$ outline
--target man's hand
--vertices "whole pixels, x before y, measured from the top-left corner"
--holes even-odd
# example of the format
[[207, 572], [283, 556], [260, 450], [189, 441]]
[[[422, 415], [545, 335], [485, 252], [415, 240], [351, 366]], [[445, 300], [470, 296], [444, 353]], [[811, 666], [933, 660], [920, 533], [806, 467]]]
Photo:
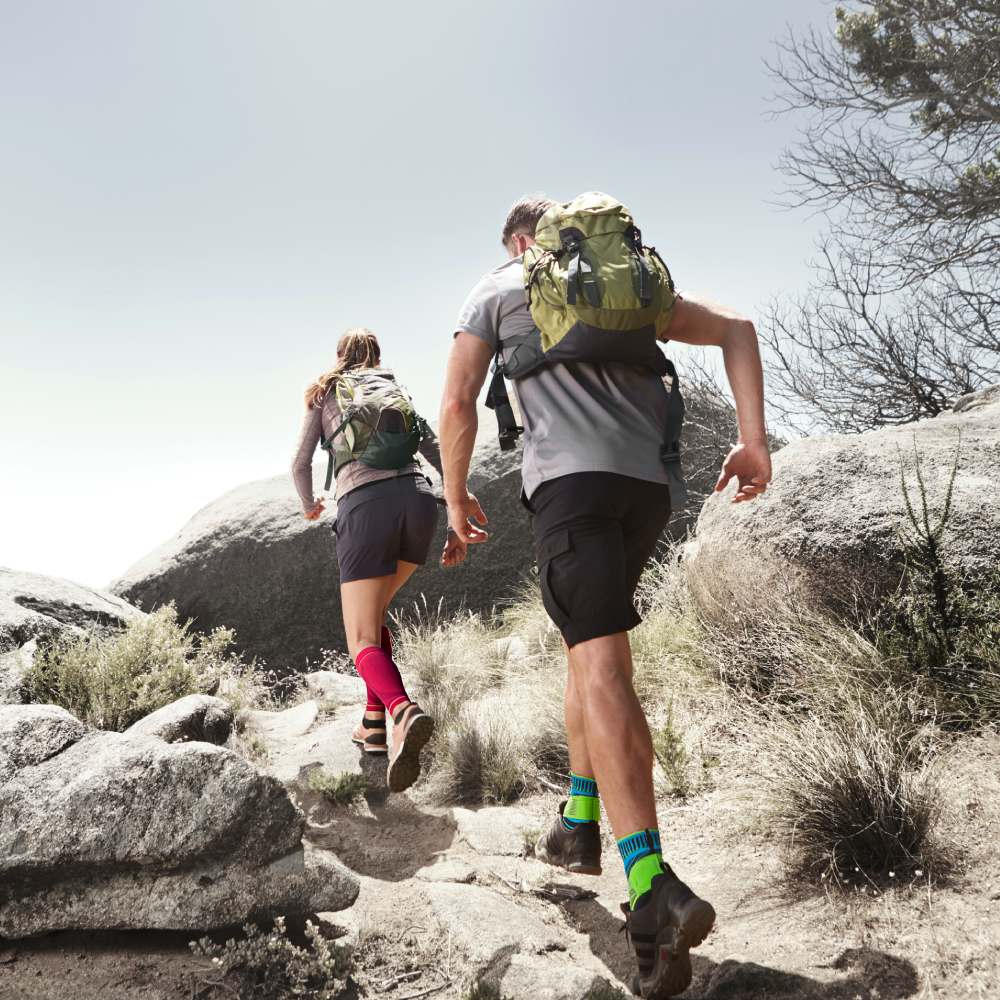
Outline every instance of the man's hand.
[[723, 463], [722, 471], [715, 487], [715, 492], [719, 493], [723, 491], [732, 478], [737, 477], [739, 487], [731, 502], [738, 503], [753, 499], [765, 491], [772, 475], [770, 455], [766, 443], [762, 442], [740, 443], [733, 447]]
[[485, 530], [470, 523], [470, 519], [475, 521], [479, 526], [485, 526], [489, 521], [474, 495], [466, 492], [462, 497], [447, 499], [448, 523], [449, 531], [442, 559], [443, 565], [450, 566], [459, 564], [466, 558], [468, 545], [486, 542], [490, 536]]
[[307, 520], [312, 521], [317, 520], [323, 512], [325, 508], [324, 501], [321, 499], [316, 501], [311, 509], [303, 514]]

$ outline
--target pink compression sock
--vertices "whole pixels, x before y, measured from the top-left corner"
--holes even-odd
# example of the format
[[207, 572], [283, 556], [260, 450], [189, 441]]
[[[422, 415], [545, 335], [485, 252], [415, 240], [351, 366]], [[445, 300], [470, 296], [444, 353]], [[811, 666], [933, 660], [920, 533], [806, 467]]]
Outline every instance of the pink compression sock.
[[[385, 706], [375, 692], [366, 683], [367, 695], [366, 714], [381, 713], [385, 713]], [[383, 626], [381, 630], [381, 648], [391, 659], [393, 651], [393, 646], [391, 634], [387, 627]]]
[[396, 706], [402, 702], [410, 700], [405, 690], [399, 671], [391, 657], [381, 647], [369, 646], [360, 650], [355, 658], [357, 672], [380, 703], [386, 707], [391, 714]]

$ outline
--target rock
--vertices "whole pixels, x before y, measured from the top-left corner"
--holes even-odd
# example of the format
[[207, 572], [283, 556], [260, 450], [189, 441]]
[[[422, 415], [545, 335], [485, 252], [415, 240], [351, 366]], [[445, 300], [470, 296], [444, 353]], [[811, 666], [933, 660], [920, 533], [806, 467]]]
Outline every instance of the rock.
[[432, 864], [418, 870], [415, 875], [418, 880], [429, 882], [448, 882], [460, 884], [468, 884], [474, 882], [478, 876], [474, 868], [456, 859], [443, 858]]
[[308, 673], [304, 678], [306, 689], [312, 697], [323, 701], [333, 706], [364, 704], [366, 696], [366, 686], [359, 677], [325, 670]]
[[128, 621], [143, 613], [116, 596], [81, 586], [66, 580], [0, 567], [0, 705], [21, 703], [20, 685], [24, 672], [30, 665], [39, 639], [45, 641], [67, 633], [80, 633], [85, 629], [113, 630], [123, 628]]
[[87, 588], [65, 580], [0, 567], [0, 653], [23, 646], [36, 637], [97, 626], [112, 629], [123, 628], [128, 621], [142, 614], [138, 609], [116, 596]]
[[208, 862], [181, 872], [153, 873], [123, 871], [63, 880], [26, 897], [0, 905], [0, 935], [15, 938], [68, 929], [109, 930], [133, 929], [204, 930], [271, 918], [277, 915], [341, 910], [352, 905], [358, 894], [358, 881], [332, 854], [306, 844], [261, 867], [237, 860]]
[[1000, 552], [1000, 404], [1000, 386], [963, 399], [954, 411], [911, 424], [854, 435], [836, 435], [802, 439], [780, 449], [774, 457], [774, 479], [766, 494], [751, 503], [732, 505], [725, 496], [707, 501], [697, 524], [697, 542], [685, 556], [695, 568], [712, 560], [724, 562], [733, 546], [757, 553], [767, 549], [794, 571], [800, 571], [822, 592], [841, 597], [855, 583], [881, 591], [897, 585], [905, 561], [899, 532], [908, 524], [899, 470], [902, 461], [913, 504], [920, 506], [914, 466], [914, 445], [917, 450], [931, 508], [936, 515], [942, 508], [959, 444], [960, 455], [942, 555], [966, 580], [992, 573]]
[[327, 853], [302, 851], [303, 818], [278, 780], [260, 773], [231, 751], [202, 742], [172, 743], [147, 735], [88, 732], [65, 711], [51, 706], [0, 706], [0, 758], [4, 763], [0, 795], [0, 935], [11, 937], [67, 928], [209, 928], [234, 924], [253, 916], [297, 915], [351, 905], [359, 883]]
[[[323, 659], [325, 651], [345, 649], [331, 508], [319, 522], [306, 522], [287, 474], [238, 486], [198, 512], [178, 534], [127, 570], [112, 586], [113, 592], [150, 610], [175, 600], [181, 619], [192, 618], [201, 631], [224, 625], [235, 629], [238, 648], [280, 672], [301, 671]], [[489, 518], [490, 541], [471, 548], [468, 561], [461, 567], [445, 570], [436, 560], [444, 540], [445, 520], [441, 516], [430, 559], [397, 596], [396, 608], [407, 608], [423, 598], [432, 609], [441, 602], [445, 613], [461, 608], [484, 612], [516, 594], [529, 575], [535, 560], [528, 516], [521, 503], [520, 449], [502, 453], [497, 442], [495, 416], [484, 410], [469, 482]], [[689, 394], [690, 497], [697, 499], [709, 494], [730, 441], [731, 412], [721, 414], [726, 433], [705, 435], [702, 425], [714, 425], [715, 417], [701, 419], [697, 394]], [[676, 538], [684, 534], [690, 518], [691, 504], [670, 527]], [[326, 463], [314, 465], [313, 476], [317, 488], [322, 485]]]
[[311, 700], [281, 711], [269, 711], [253, 710], [246, 713], [244, 717], [249, 728], [253, 729], [260, 733], [270, 742], [278, 742], [301, 736], [308, 732], [317, 719], [318, 713], [318, 704]]
[[518, 812], [514, 807], [496, 806], [479, 808], [475, 810], [458, 807], [452, 808], [452, 816], [456, 824], [459, 836], [467, 842], [471, 848], [481, 855], [510, 856], [521, 856], [524, 850], [525, 834], [529, 832], [538, 832], [539, 823], [538, 818]]
[[596, 995], [610, 997], [625, 996], [615, 992], [610, 982], [593, 971], [575, 962], [554, 960], [551, 956], [513, 954], [509, 959], [500, 963], [496, 972], [482, 975], [480, 981], [496, 985], [500, 996], [536, 1000], [589, 1000]]
[[0, 709], [0, 787], [20, 769], [43, 763], [60, 753], [85, 735], [86, 727], [63, 708], [52, 705], [18, 705]]
[[[281, 672], [299, 671], [322, 659], [326, 650], [345, 649], [337, 569], [333, 503], [319, 523], [306, 521], [288, 475], [241, 485], [197, 513], [179, 534], [136, 564], [111, 586], [115, 593], [151, 609], [174, 599], [182, 619], [193, 618], [197, 628], [207, 631], [221, 624], [234, 629], [239, 649]], [[445, 522], [441, 516], [428, 563], [400, 593], [396, 606], [407, 607], [424, 595], [432, 608], [442, 599], [447, 608], [487, 609], [513, 593], [529, 572], [533, 559], [528, 518], [520, 502], [519, 453], [505, 454], [494, 441], [481, 446], [474, 462], [471, 485], [490, 517], [491, 540], [461, 568], [446, 570], [436, 562], [443, 545]], [[326, 464], [314, 466], [314, 483], [321, 488]]]
[[155, 711], [134, 724], [126, 730], [126, 735], [139, 736], [143, 735], [154, 736], [169, 743], [188, 741], [206, 742], [222, 746], [228, 739], [234, 722], [233, 708], [221, 699], [203, 694], [193, 694], [181, 698]]
[[482, 969], [495, 961], [498, 955], [518, 952], [529, 955], [565, 950], [565, 930], [545, 923], [534, 912], [518, 905], [510, 899], [491, 889], [475, 885], [462, 885], [446, 882], [429, 882], [426, 887], [428, 899], [437, 917], [450, 933], [453, 942], [475, 968]]

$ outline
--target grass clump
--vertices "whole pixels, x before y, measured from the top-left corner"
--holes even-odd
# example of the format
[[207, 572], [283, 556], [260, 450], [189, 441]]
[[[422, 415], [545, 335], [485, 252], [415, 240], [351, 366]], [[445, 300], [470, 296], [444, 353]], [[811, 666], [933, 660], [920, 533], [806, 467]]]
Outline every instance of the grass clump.
[[793, 863], [797, 871], [839, 883], [854, 884], [865, 881], [880, 885], [934, 863], [933, 829], [941, 811], [943, 796], [936, 764], [937, 741], [932, 729], [917, 729], [908, 723], [907, 710], [896, 693], [885, 691], [883, 701], [861, 696], [841, 706], [838, 711], [801, 718], [777, 712], [758, 740], [768, 766], [769, 793], [777, 815], [791, 835], [790, 842]]
[[367, 786], [365, 776], [359, 773], [346, 772], [335, 775], [321, 767], [309, 771], [307, 781], [308, 787], [313, 791], [321, 795], [331, 804], [343, 806], [348, 805], [355, 801], [365, 793]]
[[226, 979], [234, 978], [238, 985], [238, 996], [247, 1000], [336, 1000], [346, 995], [352, 960], [349, 951], [324, 937], [317, 926], [307, 921], [305, 929], [306, 945], [298, 945], [289, 939], [283, 918], [278, 917], [271, 930], [266, 931], [253, 924], [244, 925], [242, 938], [230, 938], [222, 946], [205, 937], [190, 944], [195, 955], [209, 958]]
[[214, 693], [225, 683], [227, 699], [238, 709], [251, 698], [253, 670], [232, 653], [234, 633], [221, 627], [204, 636], [193, 633], [190, 621], [182, 624], [172, 603], [158, 609], [151, 614], [131, 621], [122, 632], [111, 634], [92, 632], [79, 637], [59, 637], [37, 652], [22, 684], [29, 701], [61, 705], [84, 722], [102, 729], [122, 731], [151, 712], [183, 696], [196, 693]]
[[[540, 777], [558, 776], [560, 780], [568, 773], [568, 759], [562, 722], [561, 693], [562, 674], [551, 669], [557, 661], [539, 621], [533, 599], [523, 607], [511, 606], [495, 619], [467, 613], [447, 620], [437, 611], [418, 606], [416, 613], [400, 621], [398, 649], [407, 678], [412, 676], [419, 703], [436, 721], [435, 736], [428, 749], [430, 794], [439, 802], [453, 804], [508, 803], [537, 785]], [[530, 623], [527, 638], [511, 630], [511, 623]]]

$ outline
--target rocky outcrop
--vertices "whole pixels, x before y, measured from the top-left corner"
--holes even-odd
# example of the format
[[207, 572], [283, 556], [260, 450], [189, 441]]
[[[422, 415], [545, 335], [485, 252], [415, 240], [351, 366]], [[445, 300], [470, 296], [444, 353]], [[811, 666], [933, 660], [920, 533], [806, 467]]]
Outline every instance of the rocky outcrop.
[[68, 928], [165, 928], [204, 929], [238, 923], [250, 917], [343, 908], [354, 902], [358, 882], [327, 852], [302, 852], [304, 820], [279, 781], [260, 773], [233, 752], [202, 742], [171, 744], [150, 736], [88, 731], [69, 714], [53, 706], [3, 706], [0, 715], [0, 936], [15, 937]]
[[[344, 649], [332, 509], [318, 522], [306, 522], [287, 475], [239, 486], [200, 511], [177, 535], [129, 569], [111, 590], [147, 610], [174, 600], [182, 618], [193, 618], [198, 629], [233, 627], [242, 651], [281, 671], [300, 671], [322, 659], [324, 651]], [[480, 416], [480, 435], [470, 473], [470, 486], [489, 517], [490, 542], [473, 548], [465, 565], [445, 571], [436, 561], [444, 540], [443, 508], [430, 560], [397, 597], [396, 607], [405, 607], [423, 598], [431, 608], [488, 610], [512, 596], [529, 577], [534, 560], [528, 517], [521, 503], [520, 449], [504, 453], [498, 447], [494, 415], [486, 410]], [[685, 463], [689, 480], [689, 507], [671, 523], [673, 537], [681, 537], [691, 522], [691, 512], [711, 490], [733, 431], [732, 411], [722, 402], [689, 392]], [[314, 466], [314, 483], [321, 485], [326, 466]]]
[[155, 711], [141, 719], [126, 730], [126, 735], [151, 735], [170, 743], [197, 741], [223, 745], [229, 738], [234, 722], [234, 713], [232, 707], [222, 699], [203, 694], [193, 694], [181, 698]]
[[[202, 631], [221, 625], [234, 628], [240, 650], [281, 671], [299, 670], [322, 659], [325, 650], [344, 648], [332, 509], [318, 522], [306, 521], [287, 475], [239, 486], [199, 512], [174, 538], [131, 568], [111, 589], [148, 611], [173, 599], [182, 618], [193, 618]], [[528, 575], [533, 559], [527, 515], [518, 499], [520, 490], [519, 453], [503, 454], [494, 443], [479, 448], [470, 483], [490, 518], [491, 540], [473, 551], [465, 566], [445, 571], [436, 561], [444, 540], [443, 508], [430, 560], [397, 597], [396, 607], [410, 605], [423, 596], [431, 607], [485, 609], [510, 596]], [[314, 482], [320, 487], [326, 467], [314, 467]]]
[[38, 641], [47, 641], [56, 636], [95, 628], [111, 630], [123, 628], [128, 621], [141, 615], [140, 611], [117, 596], [81, 586], [66, 580], [0, 567], [0, 704], [15, 703], [21, 701], [19, 688], [23, 671], [29, 666]]
[[961, 576], [971, 581], [995, 570], [1000, 544], [1000, 386], [959, 400], [954, 410], [932, 419], [857, 435], [823, 436], [798, 440], [775, 454], [773, 485], [756, 502], [733, 505], [724, 497], [710, 499], [704, 506], [688, 557], [695, 561], [726, 554], [734, 547], [776, 554], [792, 571], [798, 570], [822, 592], [839, 597], [859, 584], [876, 591], [897, 585], [903, 568], [904, 554], [900, 533], [908, 524], [901, 475], [905, 476], [913, 505], [921, 510], [915, 465], [917, 454], [932, 516], [941, 516], [953, 467], [959, 455], [950, 514], [942, 555]]

